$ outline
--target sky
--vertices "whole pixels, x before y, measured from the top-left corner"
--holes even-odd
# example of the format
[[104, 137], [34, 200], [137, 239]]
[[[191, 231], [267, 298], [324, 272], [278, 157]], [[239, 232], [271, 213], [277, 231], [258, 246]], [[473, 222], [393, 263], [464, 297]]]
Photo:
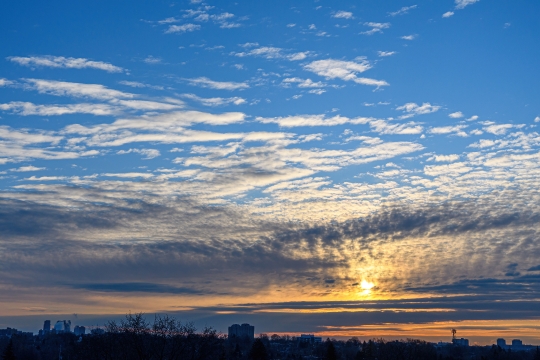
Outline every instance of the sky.
[[44, 320], [70, 319], [77, 325], [95, 326], [130, 312], [166, 313], [226, 332], [228, 324], [249, 322], [257, 333], [315, 333], [326, 337], [409, 338], [449, 341], [452, 328], [475, 344], [493, 344], [498, 337], [521, 338], [526, 344], [540, 344], [538, 301], [540, 297], [540, 102], [540, 49], [538, 43], [540, 3], [531, 1], [445, 0], [391, 1], [362, 0], [190, 1], [21, 1], [0, 4], [0, 324], [36, 332]]

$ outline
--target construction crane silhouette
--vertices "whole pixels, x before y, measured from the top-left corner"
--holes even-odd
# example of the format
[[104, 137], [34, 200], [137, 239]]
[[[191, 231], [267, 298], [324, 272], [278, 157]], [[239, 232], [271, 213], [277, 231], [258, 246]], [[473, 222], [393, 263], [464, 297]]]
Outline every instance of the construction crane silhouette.
[[451, 330], [452, 334], [452, 339], [455, 340], [456, 338], [456, 331], [457, 333], [456, 329], [453, 329]]

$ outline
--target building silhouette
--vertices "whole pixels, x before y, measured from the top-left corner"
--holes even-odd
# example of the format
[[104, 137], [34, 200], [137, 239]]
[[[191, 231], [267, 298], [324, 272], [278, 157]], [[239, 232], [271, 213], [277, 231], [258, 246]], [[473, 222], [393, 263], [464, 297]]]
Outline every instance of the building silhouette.
[[301, 336], [297, 339], [301, 342], [318, 343], [322, 343], [322, 337], [316, 337], [312, 334], [301, 334]]
[[246, 323], [245, 323], [241, 325], [237, 324], [234, 324], [229, 327], [228, 328], [228, 335], [229, 339], [235, 338], [242, 338], [246, 337], [252, 340], [254, 340], [254, 326], [252, 326]]
[[501, 347], [502, 349], [506, 349], [507, 346], [506, 341], [506, 340], [502, 338], [498, 338], [500, 339], [497, 339], [497, 346]]
[[56, 333], [63, 333], [63, 332], [67, 333], [71, 332], [71, 321], [69, 320], [58, 320], [54, 326], [54, 329]]
[[85, 332], [86, 330], [84, 326], [75, 326], [74, 329], [74, 334], [77, 336], [85, 335]]

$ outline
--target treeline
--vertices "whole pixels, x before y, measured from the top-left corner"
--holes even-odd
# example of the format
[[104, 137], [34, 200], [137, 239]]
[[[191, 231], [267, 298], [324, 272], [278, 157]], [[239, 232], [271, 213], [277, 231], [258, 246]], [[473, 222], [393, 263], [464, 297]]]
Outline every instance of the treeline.
[[496, 360], [540, 360], [540, 351], [532, 352], [510, 352], [497, 347], [472, 347], [468, 348], [449, 346], [438, 348], [429, 343], [418, 340], [395, 341], [373, 340], [361, 343], [356, 337], [347, 341], [327, 340], [322, 343], [301, 342], [294, 337], [273, 335], [269, 337], [263, 334], [253, 341], [247, 338], [237, 339], [230, 339], [211, 328], [205, 328], [199, 331], [190, 323], [183, 323], [169, 316], [156, 316], [153, 323], [148, 323], [142, 314], [128, 315], [120, 322], [109, 322], [106, 326], [106, 333], [78, 337], [71, 333], [57, 334], [49, 334], [41, 337], [33, 336], [14, 335], [10, 338], [0, 338], [0, 359], [5, 360], [181, 360], [282, 360], [291, 359], [316, 360], [446, 360], [461, 359]]

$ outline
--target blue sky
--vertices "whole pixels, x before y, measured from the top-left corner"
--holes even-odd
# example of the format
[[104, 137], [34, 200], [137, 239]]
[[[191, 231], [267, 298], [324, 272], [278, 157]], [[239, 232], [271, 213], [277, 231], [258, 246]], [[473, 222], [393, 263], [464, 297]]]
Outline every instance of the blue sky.
[[[288, 314], [290, 302], [335, 301], [331, 310], [306, 305], [307, 320], [295, 331], [358, 334], [355, 325], [318, 323], [320, 313], [346, 313], [340, 301], [358, 301], [358, 319], [369, 315], [362, 302], [466, 296], [468, 306], [434, 302], [420, 311], [418, 323], [483, 321], [503, 332], [520, 323], [521, 337], [539, 342], [527, 324], [537, 313], [504, 311], [490, 306], [509, 297], [527, 303], [538, 296], [538, 200], [540, 99], [539, 48], [535, 46], [540, 27], [536, 17], [540, 4], [521, 1], [454, 0], [405, 2], [347, 1], [202, 2], [193, 1], [57, 2], [18, 1], [0, 7], [0, 177], [2, 273], [0, 302], [6, 304], [0, 318], [21, 320], [28, 316], [72, 313], [108, 316], [132, 310], [173, 312], [223, 322], [219, 315], [240, 313], [248, 319], [266, 312]], [[386, 308], [384, 323], [411, 323], [396, 313], [400, 305], [412, 311], [405, 302]], [[287, 332], [286, 322], [270, 325], [263, 319], [264, 331]], [[489, 316], [475, 317], [475, 302], [484, 301]], [[427, 336], [427, 330], [403, 326], [415, 336]], [[480, 343], [494, 340], [479, 333], [470, 335]], [[370, 328], [385, 336], [399, 336], [384, 328]]]

